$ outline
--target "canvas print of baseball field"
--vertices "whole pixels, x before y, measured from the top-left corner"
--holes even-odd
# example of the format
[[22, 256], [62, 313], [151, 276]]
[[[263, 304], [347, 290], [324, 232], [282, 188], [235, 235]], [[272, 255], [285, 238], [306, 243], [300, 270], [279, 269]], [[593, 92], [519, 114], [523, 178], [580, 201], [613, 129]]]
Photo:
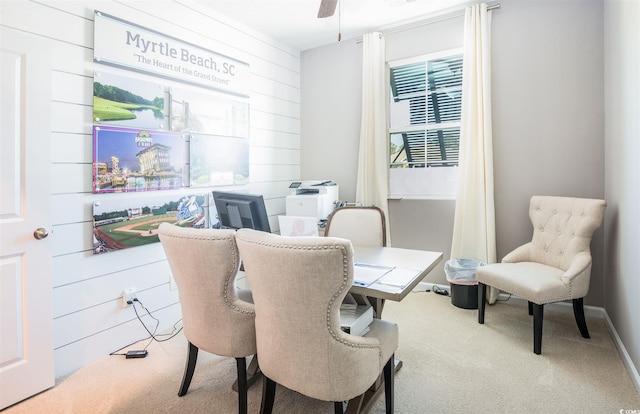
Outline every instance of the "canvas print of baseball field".
[[186, 137], [181, 133], [166, 131], [142, 130], [127, 128], [94, 125], [93, 193], [103, 193], [145, 191], [180, 188], [184, 187], [183, 175], [185, 170], [186, 155]]
[[170, 195], [158, 197], [132, 198], [116, 200], [110, 198], [94, 202], [93, 209], [94, 228], [93, 233], [93, 254], [100, 254], [160, 242], [156, 231], [159, 225], [165, 222], [184, 227], [206, 228], [205, 200], [208, 202], [208, 194], [180, 196]]

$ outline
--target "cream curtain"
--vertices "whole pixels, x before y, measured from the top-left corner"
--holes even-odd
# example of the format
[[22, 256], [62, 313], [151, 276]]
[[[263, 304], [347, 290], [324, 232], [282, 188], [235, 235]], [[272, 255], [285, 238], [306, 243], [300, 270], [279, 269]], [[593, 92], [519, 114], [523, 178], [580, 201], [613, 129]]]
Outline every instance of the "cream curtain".
[[385, 40], [382, 34], [378, 32], [364, 34], [363, 41], [362, 112], [360, 136], [359, 156], [356, 189], [356, 201], [365, 205], [375, 205], [383, 210], [387, 219], [387, 245], [391, 244], [388, 208], [388, 140], [387, 135], [386, 92], [387, 88], [385, 64]]
[[[466, 7], [464, 31], [464, 50], [462, 98], [462, 121], [460, 143], [460, 176], [456, 203], [451, 258], [471, 258], [487, 263], [496, 263], [494, 194], [492, 142], [491, 103], [491, 12], [487, 10], [487, 5], [483, 3]], [[499, 292], [494, 289], [489, 289], [489, 303], [494, 303]]]

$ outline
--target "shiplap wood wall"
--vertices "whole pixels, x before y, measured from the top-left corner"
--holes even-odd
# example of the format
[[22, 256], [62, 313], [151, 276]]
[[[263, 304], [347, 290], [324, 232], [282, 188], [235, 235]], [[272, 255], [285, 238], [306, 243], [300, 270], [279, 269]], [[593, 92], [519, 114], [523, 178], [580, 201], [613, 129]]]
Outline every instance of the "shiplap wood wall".
[[[88, 1], [3, 0], [0, 5], [1, 26], [50, 40], [53, 54], [51, 115], [51, 135], [42, 139], [51, 139], [51, 205], [52, 213], [54, 333], [56, 377], [67, 375], [84, 365], [147, 335], [131, 307], [123, 308], [120, 297], [124, 288], [135, 287], [142, 302], [160, 322], [159, 331], [171, 328], [180, 318], [177, 292], [170, 283], [170, 271], [160, 244], [134, 248], [101, 255], [92, 255], [92, 202], [109, 197], [141, 197], [141, 194], [92, 194], [92, 88], [94, 71], [129, 73], [93, 62], [93, 27], [94, 9], [248, 63], [250, 68], [250, 182], [243, 190], [264, 195], [272, 231], [278, 231], [277, 215], [284, 214], [289, 182], [300, 179], [300, 53], [241, 24], [232, 21], [191, 0], [121, 1], [96, 0]], [[149, 193], [153, 195], [164, 194], [202, 193], [211, 190], [200, 188]], [[131, 77], [154, 80], [146, 75], [130, 72]], [[145, 316], [144, 321], [153, 329], [153, 321]]]

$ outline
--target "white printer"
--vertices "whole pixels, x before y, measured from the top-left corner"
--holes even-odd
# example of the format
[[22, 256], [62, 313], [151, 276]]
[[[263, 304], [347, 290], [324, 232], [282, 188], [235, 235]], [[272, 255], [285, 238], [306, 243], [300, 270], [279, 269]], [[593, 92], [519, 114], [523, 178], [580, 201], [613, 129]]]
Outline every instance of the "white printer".
[[314, 217], [320, 220], [326, 219], [333, 210], [336, 202], [339, 198], [339, 186], [328, 180], [319, 180], [315, 181], [300, 181], [291, 183], [290, 187], [290, 194], [286, 198], [286, 216], [309, 216]]

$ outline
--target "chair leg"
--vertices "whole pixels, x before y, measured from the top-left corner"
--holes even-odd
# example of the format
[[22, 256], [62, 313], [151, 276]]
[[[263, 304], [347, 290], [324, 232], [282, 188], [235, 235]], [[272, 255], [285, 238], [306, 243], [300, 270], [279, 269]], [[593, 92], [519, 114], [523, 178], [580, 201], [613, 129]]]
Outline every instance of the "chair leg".
[[389, 361], [385, 364], [384, 371], [385, 397], [386, 407], [386, 414], [394, 414], [394, 385], [395, 359], [393, 353]]
[[183, 396], [186, 394], [193, 376], [194, 371], [197, 359], [198, 352], [198, 348], [190, 342], [188, 344], [188, 357], [186, 362], [185, 369], [181, 386], [178, 393], [178, 396]]
[[338, 401], [334, 402], [334, 414], [342, 414], [344, 413], [343, 408], [343, 402], [341, 401]]
[[273, 406], [275, 397], [276, 385], [274, 381], [263, 375], [263, 387], [260, 414], [272, 414]]
[[534, 353], [540, 356], [541, 352], [542, 327], [543, 325], [543, 313], [544, 305], [540, 304], [532, 303], [532, 307], [534, 323]]
[[585, 318], [583, 302], [583, 297], [578, 299], [573, 299], [573, 307], [575, 319], [577, 323], [578, 327], [583, 338], [590, 338]]
[[486, 284], [482, 283], [478, 283], [478, 324], [484, 324], [484, 318], [486, 302], [486, 294], [487, 288]]
[[528, 301], [528, 313], [529, 315], [533, 315], [533, 303], [530, 301]]
[[238, 410], [239, 414], [247, 414], [247, 391], [248, 385], [247, 381], [246, 358], [242, 357], [243, 358], [236, 358], [237, 365], [238, 387]]

